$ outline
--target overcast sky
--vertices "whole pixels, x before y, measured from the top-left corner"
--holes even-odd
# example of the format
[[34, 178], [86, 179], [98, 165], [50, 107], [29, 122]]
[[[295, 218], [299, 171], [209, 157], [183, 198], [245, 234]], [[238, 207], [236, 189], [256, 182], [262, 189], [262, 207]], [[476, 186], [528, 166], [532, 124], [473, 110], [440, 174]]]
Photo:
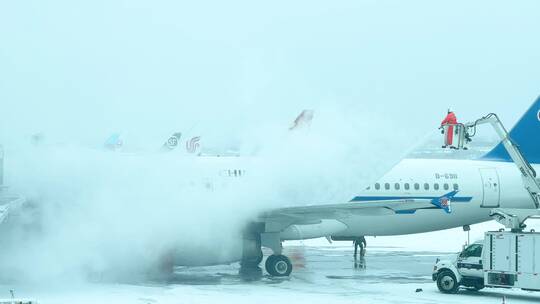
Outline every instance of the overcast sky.
[[36, 132], [44, 132], [54, 138], [75, 137], [97, 143], [114, 131], [147, 135], [188, 129], [196, 125], [204, 132], [237, 133], [246, 128], [256, 128], [258, 120], [288, 122], [303, 108], [323, 109], [333, 106], [366, 113], [387, 113], [389, 119], [418, 125], [427, 132], [440, 121], [448, 107], [455, 109], [459, 118], [470, 119], [487, 112], [502, 112], [504, 122], [513, 123], [540, 93], [539, 1], [276, 1], [261, 3], [242, 1], [15, 1], [0, 1], [0, 137], [3, 142]]

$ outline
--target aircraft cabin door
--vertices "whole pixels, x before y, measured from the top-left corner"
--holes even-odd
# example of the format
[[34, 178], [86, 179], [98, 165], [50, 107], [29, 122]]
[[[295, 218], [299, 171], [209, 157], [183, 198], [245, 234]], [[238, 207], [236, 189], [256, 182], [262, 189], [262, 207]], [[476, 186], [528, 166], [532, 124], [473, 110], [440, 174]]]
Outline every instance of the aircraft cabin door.
[[479, 169], [483, 186], [483, 198], [481, 207], [492, 208], [499, 207], [500, 199], [500, 190], [499, 177], [496, 169], [492, 168], [482, 168]]

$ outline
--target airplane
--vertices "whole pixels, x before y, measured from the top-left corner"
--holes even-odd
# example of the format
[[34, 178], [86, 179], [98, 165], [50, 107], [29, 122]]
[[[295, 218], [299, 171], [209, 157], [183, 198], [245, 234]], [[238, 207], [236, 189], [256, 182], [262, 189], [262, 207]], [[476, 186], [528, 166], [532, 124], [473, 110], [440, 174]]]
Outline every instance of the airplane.
[[[381, 178], [347, 202], [334, 204], [310, 205], [269, 210], [262, 213], [245, 227], [241, 240], [237, 241], [234, 249], [194, 256], [185, 256], [181, 250], [174, 253], [174, 265], [202, 265], [231, 263], [240, 261], [241, 269], [257, 268], [263, 259], [262, 246], [271, 249], [273, 253], [266, 259], [265, 268], [270, 275], [278, 277], [289, 276], [292, 271], [292, 263], [282, 252], [282, 242], [287, 241], [326, 237], [335, 240], [356, 240], [365, 236], [380, 236], [401, 235], [434, 231], [480, 223], [491, 220], [490, 213], [493, 208], [537, 208], [524, 188], [520, 174], [501, 142], [490, 151], [477, 159], [442, 159], [408, 158], [402, 160]], [[539, 97], [509, 133], [511, 137], [531, 164], [533, 170], [540, 170], [540, 103]]]

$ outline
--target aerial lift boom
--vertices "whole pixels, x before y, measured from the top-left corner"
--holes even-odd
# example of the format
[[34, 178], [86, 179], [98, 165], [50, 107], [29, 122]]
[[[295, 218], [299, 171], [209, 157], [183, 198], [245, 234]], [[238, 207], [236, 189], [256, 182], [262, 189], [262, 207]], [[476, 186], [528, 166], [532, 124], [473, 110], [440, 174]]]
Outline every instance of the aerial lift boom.
[[504, 147], [512, 160], [517, 167], [521, 174], [523, 184], [530, 196], [533, 203], [532, 209], [516, 209], [498, 208], [492, 210], [491, 215], [496, 220], [504, 226], [513, 230], [522, 230], [525, 226], [524, 221], [531, 217], [540, 215], [540, 182], [536, 177], [536, 172], [521, 152], [518, 145], [513, 142], [508, 132], [496, 114], [491, 113], [473, 122], [463, 124], [461, 123], [455, 125], [458, 136], [458, 149], [463, 149], [466, 142], [470, 141], [472, 136], [476, 135], [476, 128], [478, 125], [487, 124], [491, 125], [501, 140]]

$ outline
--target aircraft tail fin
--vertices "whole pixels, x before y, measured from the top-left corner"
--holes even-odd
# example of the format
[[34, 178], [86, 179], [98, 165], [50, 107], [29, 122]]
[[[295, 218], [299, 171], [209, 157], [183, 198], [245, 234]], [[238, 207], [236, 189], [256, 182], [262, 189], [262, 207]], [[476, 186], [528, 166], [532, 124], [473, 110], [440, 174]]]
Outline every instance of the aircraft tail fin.
[[186, 152], [192, 154], [194, 154], [198, 152], [200, 148], [200, 141], [201, 137], [199, 136], [195, 136], [194, 138], [193, 136], [190, 140], [186, 141]]
[[123, 146], [123, 142], [121, 138], [119, 133], [114, 133], [105, 141], [104, 146], [104, 148], [107, 150], [114, 151], [121, 148]]
[[[540, 97], [539, 97], [511, 130], [510, 135], [515, 144], [517, 144], [525, 157], [530, 163], [540, 163]], [[482, 157], [482, 159], [500, 161], [512, 161], [502, 143], [500, 143], [492, 149], [492, 150]]]
[[301, 112], [293, 122], [292, 126], [288, 129], [291, 131], [304, 128], [304, 127], [308, 127], [310, 126], [313, 119], [314, 114], [314, 110], [308, 110], [306, 109]]
[[180, 132], [176, 132], [172, 134], [162, 146], [161, 150], [164, 151], [171, 151], [177, 148], [181, 137], [182, 137], [182, 133]]

